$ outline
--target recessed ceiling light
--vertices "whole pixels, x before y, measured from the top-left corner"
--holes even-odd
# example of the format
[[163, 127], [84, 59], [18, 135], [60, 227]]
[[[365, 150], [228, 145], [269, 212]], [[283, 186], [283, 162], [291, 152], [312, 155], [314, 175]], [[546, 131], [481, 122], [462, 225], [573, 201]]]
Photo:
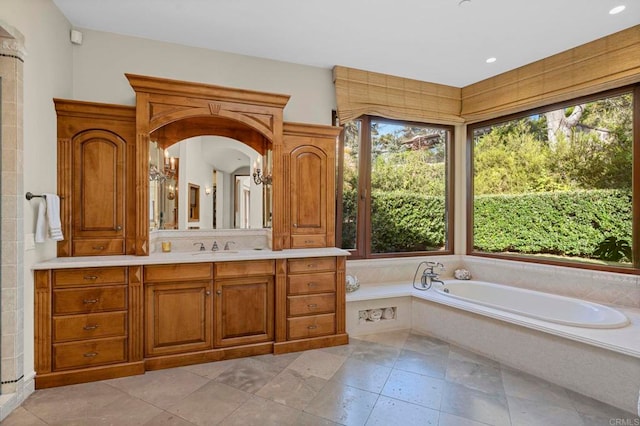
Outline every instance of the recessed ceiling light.
[[495, 57], [491, 57], [486, 59], [486, 63], [492, 63], [496, 62], [497, 58]]
[[620, 5], [613, 8], [609, 11], [609, 14], [614, 15], [619, 13], [625, 10], [626, 6], [624, 5]]

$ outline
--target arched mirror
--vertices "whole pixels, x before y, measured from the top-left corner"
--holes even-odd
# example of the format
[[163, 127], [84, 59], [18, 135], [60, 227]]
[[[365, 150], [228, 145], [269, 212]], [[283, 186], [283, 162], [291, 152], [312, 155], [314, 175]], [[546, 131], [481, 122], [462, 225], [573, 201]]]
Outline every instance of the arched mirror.
[[155, 140], [151, 139], [149, 151], [149, 220], [150, 230], [166, 230], [255, 229], [271, 227], [270, 149], [264, 156], [256, 150], [239, 140], [223, 136], [205, 135], [184, 139], [164, 148]]

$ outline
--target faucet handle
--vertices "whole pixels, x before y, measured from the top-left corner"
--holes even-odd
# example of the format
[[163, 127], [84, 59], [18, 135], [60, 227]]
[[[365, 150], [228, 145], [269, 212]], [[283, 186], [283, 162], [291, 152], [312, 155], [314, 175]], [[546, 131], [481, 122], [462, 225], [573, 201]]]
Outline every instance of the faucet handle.
[[211, 249], [213, 251], [218, 251], [219, 249], [217, 242], [217, 241], [214, 240], [214, 242]]

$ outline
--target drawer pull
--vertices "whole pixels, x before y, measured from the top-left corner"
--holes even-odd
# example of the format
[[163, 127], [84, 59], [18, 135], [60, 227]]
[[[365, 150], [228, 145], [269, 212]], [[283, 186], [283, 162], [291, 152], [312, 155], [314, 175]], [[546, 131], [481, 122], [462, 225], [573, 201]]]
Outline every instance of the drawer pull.
[[105, 249], [105, 246], [101, 245], [102, 246], [93, 246], [92, 249], [97, 251], [101, 251]]
[[83, 329], [88, 331], [89, 330], [94, 330], [98, 328], [98, 325], [85, 325], [83, 328]]
[[317, 308], [317, 304], [308, 304], [308, 308], [313, 309], [313, 308]]
[[317, 285], [317, 283], [315, 282], [310, 282], [306, 284], [310, 287], [316, 287]]
[[97, 299], [83, 299], [83, 303], [86, 304], [93, 304], [98, 303], [99, 299], [95, 298]]
[[96, 352], [89, 352], [82, 355], [86, 358], [92, 358], [97, 356], [99, 354]]
[[317, 326], [315, 325], [311, 325], [307, 327], [310, 331], [311, 330], [317, 329]]
[[312, 264], [307, 264], [307, 267], [310, 268], [315, 268], [316, 266], [317, 265], [310, 263]]
[[85, 280], [89, 280], [93, 281], [98, 279], [98, 276], [94, 275], [86, 275], [82, 278]]
[[304, 242], [305, 244], [309, 244], [314, 243], [314, 240], [305, 240]]

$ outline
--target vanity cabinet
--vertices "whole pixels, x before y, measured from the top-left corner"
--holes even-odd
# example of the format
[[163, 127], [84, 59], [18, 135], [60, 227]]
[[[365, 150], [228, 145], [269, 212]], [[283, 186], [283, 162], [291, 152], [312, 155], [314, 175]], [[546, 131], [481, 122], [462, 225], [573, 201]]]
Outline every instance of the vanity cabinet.
[[216, 347], [227, 347], [274, 341], [274, 260], [267, 261], [225, 262], [215, 264], [215, 334], [214, 343]]
[[134, 250], [135, 230], [135, 206], [133, 172], [135, 168], [135, 108], [123, 106], [55, 99], [58, 134], [58, 193], [61, 198], [60, 213], [64, 240], [57, 243], [59, 257], [132, 254]]
[[[134, 330], [137, 316], [129, 314], [133, 305], [136, 311], [141, 308], [135, 301], [135, 288], [131, 291], [129, 268], [124, 266], [110, 267], [81, 268], [41, 271], [36, 271], [35, 336], [36, 371], [39, 388], [87, 381], [88, 376], [95, 380], [142, 373], [144, 369], [141, 357], [137, 356], [135, 348], [139, 333]], [[132, 268], [135, 276], [137, 268]]]
[[284, 242], [288, 248], [306, 248], [333, 247], [335, 243], [335, 165], [336, 139], [339, 133], [339, 128], [332, 127], [292, 123], [284, 123], [283, 143], [284, 163], [284, 174], [289, 191], [285, 204], [286, 222], [289, 226], [289, 241]]
[[145, 293], [145, 357], [162, 355], [206, 350], [212, 348], [212, 327], [213, 321], [212, 298], [213, 274], [212, 263], [201, 264], [152, 265], [144, 267]]

